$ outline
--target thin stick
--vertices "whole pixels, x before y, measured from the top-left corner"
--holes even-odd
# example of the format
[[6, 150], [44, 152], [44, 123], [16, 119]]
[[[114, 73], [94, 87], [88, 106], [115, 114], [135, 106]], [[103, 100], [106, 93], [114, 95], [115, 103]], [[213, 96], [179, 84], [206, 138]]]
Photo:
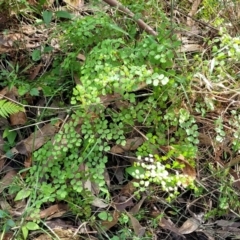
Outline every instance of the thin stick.
[[119, 10], [125, 13], [133, 19], [134, 19], [140, 28], [145, 31], [149, 34], [155, 36], [155, 37], [159, 34], [155, 31], [148, 25], [142, 20], [141, 19], [135, 20], [134, 18], [135, 14], [129, 10], [129, 9], [125, 7], [117, 1], [115, 0], [102, 0], [105, 2], [110, 5], [110, 6], [115, 7]]

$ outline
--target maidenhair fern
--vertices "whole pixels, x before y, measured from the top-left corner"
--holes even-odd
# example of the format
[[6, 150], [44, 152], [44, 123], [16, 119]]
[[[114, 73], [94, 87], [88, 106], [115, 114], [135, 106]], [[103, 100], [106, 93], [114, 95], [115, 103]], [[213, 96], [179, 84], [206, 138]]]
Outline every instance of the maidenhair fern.
[[0, 100], [0, 117], [4, 117], [5, 118], [9, 116], [11, 114], [17, 113], [21, 111], [24, 111], [24, 108], [12, 102], [5, 100]]

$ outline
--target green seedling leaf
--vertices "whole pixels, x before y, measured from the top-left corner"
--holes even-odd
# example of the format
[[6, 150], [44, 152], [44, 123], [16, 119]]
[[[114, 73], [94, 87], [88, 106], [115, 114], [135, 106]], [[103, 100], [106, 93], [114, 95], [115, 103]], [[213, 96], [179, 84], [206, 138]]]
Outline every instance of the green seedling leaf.
[[7, 138], [9, 144], [13, 144], [16, 138], [17, 134], [15, 131], [9, 131], [9, 128], [8, 128], [4, 130], [3, 134], [3, 138]]
[[52, 12], [50, 11], [44, 11], [43, 14], [42, 13], [44, 23], [48, 25], [50, 23], [52, 19]]
[[29, 190], [23, 189], [19, 191], [14, 200], [16, 201], [21, 200], [26, 198], [31, 194], [31, 190]]
[[69, 12], [65, 11], [58, 11], [55, 13], [57, 15], [55, 16], [59, 18], [72, 19], [73, 17]]
[[46, 48], [45, 46], [43, 52], [46, 53], [47, 53], [51, 52], [54, 48], [50, 46], [46, 46]]
[[8, 219], [6, 223], [6, 227], [7, 225], [10, 229], [11, 228], [16, 226], [15, 222], [11, 219]]
[[7, 216], [9, 215], [5, 212], [6, 211], [0, 210], [0, 211], [0, 218], [5, 218]]
[[134, 166], [126, 168], [126, 172], [133, 177], [138, 179], [141, 178], [142, 175], [145, 175], [145, 169], [140, 166]]
[[25, 84], [21, 86], [19, 86], [18, 91], [19, 95], [22, 96], [26, 94], [29, 90], [29, 85], [25, 85]]
[[26, 226], [23, 226], [21, 230], [22, 230], [24, 240], [25, 239], [27, 239], [28, 235], [28, 228], [27, 230]]
[[30, 91], [30, 95], [33, 96], [39, 96], [39, 90], [36, 88], [32, 88]]
[[7, 232], [12, 228], [16, 226], [15, 222], [11, 219], [9, 219], [6, 221], [5, 222], [3, 226], [1, 226], [3, 231], [6, 232]]
[[121, 28], [114, 24], [108, 24], [111, 29], [112, 27], [112, 29], [120, 32], [128, 36], [129, 36], [128, 32], [125, 31]]
[[39, 225], [34, 222], [29, 222], [25, 225], [28, 230], [35, 230], [39, 229]]
[[35, 61], [39, 61], [41, 58], [41, 51], [37, 49], [33, 51], [32, 54], [32, 60]]
[[169, 82], [169, 78], [168, 77], [164, 77], [161, 81], [162, 84], [165, 85]]
[[108, 213], [105, 211], [104, 211], [100, 213], [99, 212], [98, 216], [101, 220], [106, 221], [108, 218]]

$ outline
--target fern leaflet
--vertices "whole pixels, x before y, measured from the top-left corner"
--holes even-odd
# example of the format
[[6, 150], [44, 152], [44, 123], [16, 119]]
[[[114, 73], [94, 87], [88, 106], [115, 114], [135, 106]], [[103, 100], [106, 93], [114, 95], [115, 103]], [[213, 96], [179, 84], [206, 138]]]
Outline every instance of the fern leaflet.
[[21, 111], [24, 111], [24, 108], [12, 102], [5, 100], [0, 100], [0, 116], [5, 118], [12, 114], [17, 113]]

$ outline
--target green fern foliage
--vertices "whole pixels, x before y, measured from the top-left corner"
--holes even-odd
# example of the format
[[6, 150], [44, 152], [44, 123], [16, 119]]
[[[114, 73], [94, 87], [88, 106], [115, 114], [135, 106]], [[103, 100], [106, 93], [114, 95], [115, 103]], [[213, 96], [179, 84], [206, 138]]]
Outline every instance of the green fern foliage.
[[12, 114], [13, 114], [17, 113], [21, 111], [24, 111], [24, 108], [12, 102], [5, 100], [0, 100], [0, 116], [5, 118]]

